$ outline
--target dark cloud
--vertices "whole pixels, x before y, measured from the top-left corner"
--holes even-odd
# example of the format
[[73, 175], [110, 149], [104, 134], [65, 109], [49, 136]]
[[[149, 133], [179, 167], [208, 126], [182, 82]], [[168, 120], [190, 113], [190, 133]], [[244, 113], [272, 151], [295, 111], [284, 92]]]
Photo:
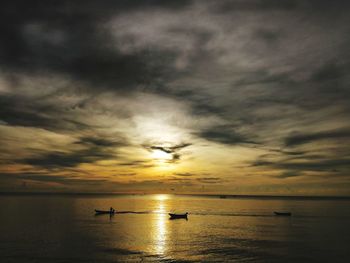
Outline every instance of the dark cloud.
[[348, 176], [348, 172], [350, 169], [350, 159], [346, 157], [337, 159], [315, 159], [308, 160], [307, 157], [303, 160], [295, 161], [290, 161], [286, 160], [280, 161], [257, 160], [251, 165], [254, 167], [264, 166], [276, 169], [281, 169], [286, 171], [279, 177], [284, 178], [298, 176], [303, 175], [303, 172], [332, 172], [340, 170], [347, 171], [344, 175]]
[[13, 126], [34, 127], [54, 131], [74, 131], [78, 130], [81, 131], [87, 129], [93, 128], [94, 125], [88, 125], [78, 120], [74, 115], [74, 110], [70, 108], [65, 108], [58, 104], [50, 104], [39, 98], [38, 97], [39, 103], [33, 102], [33, 98], [29, 98], [21, 95], [0, 95], [0, 120], [4, 121], [7, 124]]
[[338, 159], [320, 160], [316, 161], [300, 162], [292, 162], [280, 163], [276, 165], [275, 166], [280, 168], [292, 170], [311, 171], [331, 171], [338, 168], [344, 168], [349, 169], [350, 167], [350, 159], [346, 158], [342, 158], [344, 159]]
[[191, 145], [190, 143], [182, 143], [177, 145], [171, 146], [146, 146], [146, 148], [153, 150], [159, 150], [164, 152], [167, 153], [171, 154], [177, 151], [187, 147]]
[[32, 157], [24, 159], [21, 161], [23, 164], [27, 164], [48, 169], [59, 168], [64, 168], [75, 167], [81, 164], [86, 163], [91, 163], [95, 162], [99, 160], [112, 159], [114, 155], [102, 152], [96, 149], [92, 148], [91, 149], [73, 152], [69, 153], [55, 152], [49, 152], [37, 157]]
[[303, 155], [307, 152], [303, 151], [282, 151], [283, 154], [291, 156], [298, 156]]
[[184, 177], [188, 177], [196, 175], [193, 173], [186, 172], [188, 173], [174, 173], [174, 175]]
[[270, 153], [266, 154], [268, 155], [275, 154], [280, 154], [288, 156], [301, 156], [307, 153], [306, 151], [295, 150], [295, 151], [288, 150], [282, 149], [267, 149]]
[[182, 186], [190, 186], [195, 185], [195, 183], [192, 179], [186, 178], [170, 178], [166, 180], [168, 183], [173, 184], [180, 184]]
[[216, 11], [220, 13], [234, 12], [251, 11], [274, 10], [293, 10], [298, 7], [298, 1], [294, 0], [287, 0], [283, 1], [273, 0], [267, 0], [263, 1], [259, 0], [239, 0], [235, 1], [225, 1], [221, 4], [220, 4], [216, 7]]
[[114, 176], [134, 176], [138, 174], [135, 173], [120, 173], [113, 175]]
[[312, 74], [311, 79], [312, 81], [321, 82], [338, 79], [343, 77], [346, 73], [346, 72], [345, 68], [335, 63], [329, 62], [321, 67], [321, 68]]
[[158, 150], [171, 155], [171, 159], [167, 161], [170, 163], [174, 163], [180, 160], [181, 159], [181, 155], [179, 152], [184, 148], [188, 147], [192, 145], [191, 143], [181, 143], [179, 144], [178, 144], [170, 146], [166, 146], [150, 145], [143, 145], [143, 147], [147, 149], [149, 151]]
[[188, 147], [192, 145], [191, 143], [180, 143], [182, 144], [175, 145], [167, 148], [172, 150], [175, 151]]
[[108, 182], [108, 180], [106, 179], [98, 179], [94, 178], [90, 179], [85, 179], [77, 177], [65, 175], [52, 175], [45, 173], [25, 172], [27, 173], [0, 173], [0, 180], [27, 180], [40, 182], [44, 182], [57, 183], [67, 185], [96, 185]]
[[233, 129], [229, 127], [223, 126], [216, 126], [218, 127], [213, 127], [209, 129], [203, 130], [197, 133], [196, 134], [196, 135], [205, 139], [209, 141], [211, 141], [219, 143], [231, 145], [244, 144], [255, 144], [257, 143], [253, 141], [238, 133]]
[[197, 182], [198, 181], [201, 183], [209, 184], [213, 184], [222, 183], [223, 182], [222, 178], [216, 177], [203, 177], [201, 178], [197, 178]]
[[278, 42], [279, 39], [283, 37], [283, 35], [280, 31], [276, 30], [268, 29], [260, 29], [255, 32], [256, 36], [262, 39], [268, 43], [269, 44], [273, 44], [277, 42]]
[[149, 161], [139, 160], [135, 160], [133, 161], [129, 161], [118, 163], [118, 165], [124, 166], [128, 166], [138, 168], [150, 168], [155, 166]]
[[180, 160], [181, 156], [181, 155], [177, 153], [173, 153], [172, 155], [172, 159], [168, 162], [173, 163], [174, 163]]
[[[170, 55], [153, 50], [130, 54], [121, 53], [111, 44], [113, 38], [102, 25], [117, 14], [124, 11], [152, 8], [164, 8], [177, 9], [185, 6], [190, 2], [184, 1], [164, 3], [163, 1], [60, 1], [41, 2], [36, 1], [29, 3], [25, 1], [3, 1], [0, 13], [0, 30], [1, 34], [0, 49], [0, 68], [5, 71], [31, 74], [38, 73], [45, 74], [49, 72], [69, 75], [73, 78], [90, 84], [97, 88], [108, 88], [118, 90], [128, 90], [139, 85], [147, 85], [160, 76], [166, 67], [166, 57]], [[153, 59], [162, 56], [162, 60]], [[152, 63], [147, 62], [152, 58]]]
[[8, 96], [4, 95], [0, 97], [0, 119], [6, 122], [7, 124], [17, 126], [47, 127], [56, 127], [55, 121], [45, 116], [51, 109], [46, 109], [40, 113], [40, 109], [34, 108], [30, 102], [26, 99], [22, 97], [16, 96]]
[[346, 130], [342, 129], [341, 130], [337, 130], [318, 132], [314, 133], [296, 134], [290, 136], [285, 139], [285, 145], [288, 146], [295, 146], [313, 142], [315, 141], [324, 140], [332, 140], [336, 139], [344, 141], [345, 140], [346, 141], [350, 139], [350, 130], [344, 129]]
[[124, 146], [128, 145], [127, 141], [124, 139], [121, 140], [120, 136], [118, 136], [118, 140], [110, 140], [106, 138], [90, 137], [83, 137], [79, 139], [80, 140], [75, 143], [78, 144], [85, 144], [92, 145], [100, 147], [111, 147]]
[[200, 115], [207, 116], [213, 114], [219, 116], [224, 114], [226, 110], [226, 107], [211, 105], [210, 102], [204, 101], [193, 101], [192, 99], [192, 111], [194, 115]]
[[145, 161], [137, 160], [133, 161], [131, 161], [119, 163], [118, 165], [125, 166], [137, 166], [142, 165], [146, 162]]
[[301, 1], [297, 0], [286, 0], [282, 1], [276, 0], [237, 0], [233, 1], [224, 1], [216, 7], [216, 11], [220, 13], [250, 11], [248, 12], [267, 11], [287, 11], [291, 12], [299, 10], [318, 11], [324, 11], [322, 12], [331, 11], [339, 11], [339, 9], [348, 7], [349, 5], [348, 1], [338, 0], [334, 1], [331, 5], [328, 0], [305, 0]]
[[255, 166], [266, 166], [273, 165], [274, 163], [270, 161], [261, 160], [257, 160], [255, 161], [250, 165], [254, 167]]
[[[348, 72], [350, 68], [349, 61], [336, 62], [334, 61], [329, 61], [319, 67], [310, 77], [310, 85], [317, 89], [318, 95], [318, 101], [322, 98], [334, 101], [341, 105], [344, 104], [344, 108], [348, 111], [350, 106], [346, 103], [350, 98], [350, 90], [348, 85], [349, 81]], [[344, 54], [349, 55], [349, 50], [344, 49]]]
[[100, 160], [117, 159], [117, 157], [114, 151], [111, 150], [118, 146], [123, 146], [125, 145], [116, 142], [94, 137], [83, 137], [78, 141], [74, 143], [84, 145], [84, 149], [72, 150], [68, 152], [50, 151], [42, 153], [38, 156], [26, 158], [21, 160], [21, 163], [43, 168], [48, 169], [61, 169], [75, 167], [81, 164], [88, 163], [93, 163]]
[[303, 175], [302, 172], [298, 171], [290, 170], [291, 171], [286, 171], [279, 175], [278, 177], [281, 178], [286, 178], [295, 177]]

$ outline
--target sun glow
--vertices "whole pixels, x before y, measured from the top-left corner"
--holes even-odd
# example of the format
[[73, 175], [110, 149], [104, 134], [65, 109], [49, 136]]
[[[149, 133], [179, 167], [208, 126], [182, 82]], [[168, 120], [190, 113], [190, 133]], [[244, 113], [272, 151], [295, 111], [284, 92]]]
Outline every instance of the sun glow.
[[151, 152], [151, 157], [155, 166], [154, 168], [157, 170], [172, 170], [175, 168], [173, 160], [173, 155], [169, 153], [165, 152], [161, 150], [156, 149]]
[[172, 155], [161, 150], [153, 150], [151, 154], [152, 158], [160, 161], [167, 161], [172, 159]]
[[[167, 194], [157, 194], [156, 196], [155, 194], [155, 199], [161, 201], [165, 200], [170, 199], [170, 196]], [[160, 202], [160, 206], [159, 211], [162, 212], [163, 212], [162, 202]]]

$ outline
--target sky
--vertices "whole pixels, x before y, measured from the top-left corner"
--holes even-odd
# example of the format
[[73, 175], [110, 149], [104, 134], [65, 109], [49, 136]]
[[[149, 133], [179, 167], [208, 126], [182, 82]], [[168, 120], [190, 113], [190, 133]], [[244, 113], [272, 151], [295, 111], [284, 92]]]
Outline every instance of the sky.
[[0, 191], [105, 192], [140, 193], [191, 193], [281, 195], [350, 195], [350, 1], [301, 0], [163, 1], [159, 0], [127, 1], [80, 0], [72, 1], [12, 1], [1, 1], [0, 16]]

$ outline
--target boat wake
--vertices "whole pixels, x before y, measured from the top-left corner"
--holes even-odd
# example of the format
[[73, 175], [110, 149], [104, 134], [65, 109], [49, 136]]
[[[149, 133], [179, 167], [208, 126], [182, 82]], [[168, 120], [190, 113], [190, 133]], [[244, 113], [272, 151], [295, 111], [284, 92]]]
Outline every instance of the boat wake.
[[117, 214], [151, 214], [154, 212], [150, 211], [117, 211]]

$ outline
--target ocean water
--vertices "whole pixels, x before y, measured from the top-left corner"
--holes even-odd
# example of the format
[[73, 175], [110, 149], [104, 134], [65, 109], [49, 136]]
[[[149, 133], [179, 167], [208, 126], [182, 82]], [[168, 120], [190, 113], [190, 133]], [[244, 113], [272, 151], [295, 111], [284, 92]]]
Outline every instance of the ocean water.
[[[222, 199], [215, 197], [163, 195], [114, 195], [108, 196], [86, 195], [0, 195], [0, 262], [350, 262], [350, 200], [326, 199], [258, 198], [232, 198]], [[95, 216], [94, 209], [108, 209], [113, 206], [119, 213], [111, 217], [107, 215]], [[168, 212], [189, 212], [188, 219], [169, 220]], [[292, 217], [273, 216], [273, 211], [292, 211]]]

